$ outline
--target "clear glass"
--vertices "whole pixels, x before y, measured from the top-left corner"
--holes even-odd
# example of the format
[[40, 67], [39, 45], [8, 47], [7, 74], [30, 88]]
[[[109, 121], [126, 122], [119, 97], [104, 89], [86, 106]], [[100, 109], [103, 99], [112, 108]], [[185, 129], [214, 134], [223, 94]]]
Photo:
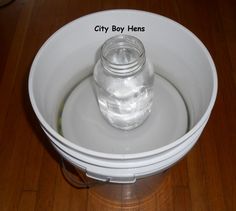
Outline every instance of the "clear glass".
[[154, 76], [153, 69], [150, 63], [146, 61], [144, 46], [140, 40], [135, 37], [128, 35], [118, 35], [107, 40], [103, 45], [101, 49], [101, 57], [96, 64], [94, 70], [94, 76], [97, 98], [100, 109], [104, 117], [115, 127], [125, 130], [129, 130], [139, 126], [149, 115], [151, 111], [153, 95], [153, 88]]

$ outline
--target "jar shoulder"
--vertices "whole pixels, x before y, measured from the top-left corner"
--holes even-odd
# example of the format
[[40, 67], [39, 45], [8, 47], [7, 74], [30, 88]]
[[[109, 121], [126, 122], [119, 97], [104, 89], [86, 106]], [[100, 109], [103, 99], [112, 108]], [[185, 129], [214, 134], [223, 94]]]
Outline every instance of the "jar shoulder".
[[124, 81], [125, 83], [124, 84], [130, 83], [134, 84], [132, 83], [136, 84], [136, 86], [148, 85], [148, 84], [152, 85], [153, 84], [154, 76], [154, 72], [153, 67], [149, 61], [145, 63], [145, 64], [142, 68], [142, 69], [135, 73], [128, 76], [120, 76], [114, 75], [104, 68], [101, 63], [101, 60], [99, 60], [96, 64], [94, 70], [94, 78], [97, 84], [98, 84], [103, 87], [108, 85], [109, 84], [120, 82]]

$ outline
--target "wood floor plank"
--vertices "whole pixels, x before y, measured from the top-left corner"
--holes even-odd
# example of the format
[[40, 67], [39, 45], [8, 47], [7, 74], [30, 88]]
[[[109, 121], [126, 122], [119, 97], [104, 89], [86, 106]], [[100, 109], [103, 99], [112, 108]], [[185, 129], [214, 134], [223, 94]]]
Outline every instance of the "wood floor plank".
[[157, 192], [156, 197], [157, 205], [156, 203], [157, 209], [158, 210], [169, 211], [174, 210], [173, 197], [172, 180], [171, 176], [167, 176], [164, 180], [164, 181], [161, 185], [161, 187], [159, 191]]
[[[234, 84], [232, 84], [226, 91], [227, 85], [224, 86], [227, 97], [227, 103], [224, 98], [225, 116], [222, 115], [223, 120], [227, 122], [225, 126], [227, 130], [227, 133], [225, 129], [225, 134], [227, 134], [227, 137], [224, 136], [224, 133], [221, 134], [222, 139], [226, 140], [230, 143], [227, 147], [231, 148], [231, 156], [227, 155], [228, 159], [232, 161], [236, 159], [236, 155], [233, 150], [236, 146], [235, 139], [236, 141], [236, 134], [235, 129], [236, 125], [230, 121], [230, 117], [235, 116], [236, 114], [235, 108], [236, 104], [236, 95], [235, 91], [236, 83], [236, 26], [235, 24], [236, 16], [235, 10], [236, 8], [235, 2], [230, 0], [224, 1], [218, 0], [219, 17], [222, 29], [223, 30], [227, 46], [227, 52], [230, 59], [224, 62], [230, 62], [227, 69], [230, 73], [229, 78], [234, 80]], [[231, 172], [227, 175], [222, 175], [222, 180], [223, 178], [224, 183], [228, 183], [224, 189], [225, 191], [225, 200], [227, 201], [227, 205], [228, 209], [236, 210], [236, 200], [232, 200], [236, 197], [236, 180], [235, 178], [236, 172], [235, 168], [228, 170]], [[226, 158], [221, 159], [222, 155], [219, 151], [221, 156], [219, 158], [222, 164], [227, 162], [227, 165], [231, 165], [224, 159]], [[226, 169], [225, 165], [221, 166], [219, 163], [222, 172]], [[230, 184], [231, 182], [231, 187], [229, 192], [226, 191]], [[217, 151], [219, 148], [217, 146]], [[223, 59], [222, 64], [223, 66]]]
[[[233, 198], [229, 196], [233, 196], [234, 188], [232, 184], [234, 180], [236, 172], [234, 167], [227, 170], [227, 175], [222, 174], [229, 166], [233, 165], [232, 161], [236, 159], [236, 154], [235, 156], [234, 150], [236, 147], [235, 141], [236, 139], [236, 132], [235, 134], [236, 125], [230, 121], [228, 121], [231, 117], [236, 115], [235, 109], [236, 103], [236, 99], [235, 86], [233, 74], [235, 73], [230, 55], [229, 46], [226, 41], [227, 40], [227, 36], [225, 32], [220, 14], [220, 7], [216, 4], [212, 9], [216, 11], [210, 13], [211, 20], [216, 20], [217, 24], [212, 29], [212, 40], [214, 44], [216, 54], [218, 69], [218, 73], [220, 78], [219, 83], [219, 92], [218, 101], [216, 105], [216, 112], [219, 114], [217, 119], [213, 116], [212, 121], [214, 117], [214, 125], [215, 126], [214, 133], [211, 137], [215, 137], [216, 142], [217, 146], [216, 148], [218, 157], [219, 168], [219, 172], [221, 172], [221, 178], [223, 189], [226, 209], [232, 210], [235, 205]], [[236, 7], [232, 3], [232, 8]], [[222, 128], [219, 130], [215, 129], [217, 128]], [[224, 143], [227, 139], [227, 144]]]
[[85, 187], [85, 189], [78, 189], [74, 187], [71, 187], [70, 200], [69, 204], [70, 206], [68, 211], [74, 211], [87, 210], [88, 204], [88, 191]]
[[23, 191], [21, 195], [21, 197], [20, 202], [18, 207], [18, 211], [34, 211], [36, 199], [37, 193], [34, 191]]
[[204, 161], [204, 170], [206, 177], [206, 182], [209, 207], [214, 210], [226, 210], [225, 202], [223, 194], [223, 185], [221, 179], [221, 173], [218, 160], [219, 159], [216, 148], [216, 142], [215, 144], [216, 139], [212, 138], [209, 138], [215, 136], [212, 134], [210, 134], [210, 129], [211, 128], [207, 127], [208, 131], [208, 133], [204, 133], [205, 137], [206, 137], [206, 141], [202, 141], [202, 153]]
[[[0, 174], [1, 184], [1, 188], [6, 191], [1, 192], [0, 200], [1, 200], [0, 206], [3, 206], [1, 210], [16, 210], [20, 199], [21, 190], [23, 189], [24, 174], [24, 170], [26, 163], [28, 153], [30, 149], [29, 146], [29, 142], [31, 138], [32, 132], [26, 117], [23, 106], [22, 101], [21, 89], [18, 88], [24, 84], [24, 71], [19, 71], [16, 75], [16, 81], [12, 90], [11, 97], [9, 100], [9, 111], [6, 116], [7, 117], [4, 126], [4, 130], [2, 134], [0, 134], [1, 139], [0, 144], [0, 159], [2, 163], [1, 169], [2, 173]], [[23, 67], [23, 63], [19, 64], [19, 68]], [[19, 105], [15, 103], [16, 99]]]
[[190, 191], [188, 187], [178, 186], [177, 186], [173, 188], [173, 206], [175, 211], [191, 211], [192, 209], [192, 207], [190, 195]]
[[[10, 152], [5, 151], [7, 154], [3, 163], [6, 162], [8, 166], [2, 165], [4, 166], [1, 178], [1, 187], [4, 191], [0, 197], [0, 210], [4, 211], [7, 210], [17, 210], [18, 203], [20, 199], [20, 196], [23, 184], [24, 174], [24, 167], [26, 163], [26, 156], [29, 149], [28, 146], [29, 134], [25, 134], [25, 129], [24, 118], [25, 118], [22, 114], [17, 121], [17, 129], [15, 132], [12, 148], [7, 150]], [[9, 154], [7, 153], [12, 152]], [[7, 140], [6, 141], [7, 144]]]
[[61, 171], [58, 171], [57, 173], [57, 177], [55, 190], [54, 194], [53, 211], [60, 211], [69, 210], [70, 206], [70, 202], [71, 192], [72, 187], [69, 185], [63, 176]]
[[[206, 177], [203, 166], [204, 161], [203, 161], [200, 142], [198, 143], [190, 153], [187, 159], [188, 169], [188, 173], [189, 179], [188, 177], [190, 192], [192, 206], [192, 210], [197, 210], [195, 211], [202, 210], [209, 210], [209, 203], [206, 186]], [[199, 141], [205, 141], [201, 139], [200, 139]]]
[[174, 210], [183, 210], [190, 211], [192, 207], [191, 200], [191, 196], [189, 187], [188, 174], [187, 158], [184, 158], [175, 165], [171, 170], [172, 181], [173, 189], [173, 196]]
[[19, 66], [21, 59], [23, 48], [25, 43], [25, 39], [27, 32], [33, 8], [34, 2], [34, 0], [32, 0], [27, 3], [22, 9], [20, 14], [19, 17], [14, 35], [14, 36], [8, 56], [5, 68], [0, 85], [0, 95], [1, 99], [5, 99], [0, 101], [0, 133], [1, 135], [3, 129], [5, 120], [8, 112], [8, 108], [10, 99], [14, 85], [16, 77], [18, 71], [20, 71]]
[[230, 0], [222, 1], [223, 0], [218, 0], [218, 6], [220, 14], [220, 18], [222, 23], [222, 25], [225, 35], [227, 45], [231, 63], [232, 67], [231, 72], [232, 70], [232, 77], [233, 75], [235, 86], [236, 84], [236, 39], [236, 27], [235, 23], [236, 15], [235, 10], [236, 12], [236, 6], [234, 1]]
[[58, 164], [47, 150], [44, 150], [44, 152], [42, 164], [40, 174], [39, 184], [39, 188], [37, 192], [37, 198], [35, 208], [36, 211], [42, 211], [40, 210], [48, 211], [52, 211], [53, 209], [54, 201], [54, 197], [56, 186], [57, 176], [60, 171]]
[[187, 161], [187, 157], [178, 162], [171, 170], [172, 182], [173, 186], [178, 186], [188, 187], [189, 183], [188, 178], [188, 170]]
[[0, 52], [0, 82], [2, 81], [2, 77], [4, 72], [5, 72], [5, 67], [8, 55], [11, 45], [12, 40], [14, 36], [16, 24], [17, 24], [20, 13], [22, 9], [23, 8], [19, 5], [23, 2], [20, 1], [18, 1], [14, 4], [12, 4], [7, 7], [0, 9], [0, 26], [1, 30], [0, 37], [0, 47], [1, 45]]
[[[216, 109], [220, 109], [220, 114], [216, 117], [212, 117], [212, 121], [214, 122], [213, 132], [215, 137], [211, 139], [215, 142], [217, 154], [218, 159], [217, 160], [219, 167], [220, 177], [222, 185], [222, 190], [225, 203], [226, 207], [226, 210], [232, 210], [234, 201], [233, 196], [233, 191], [234, 187], [232, 183], [234, 181], [235, 175], [235, 169], [233, 168], [229, 168], [229, 166], [233, 165], [233, 159], [234, 155], [233, 154], [234, 149], [233, 144], [229, 144], [230, 142], [234, 142], [235, 140], [236, 139], [232, 139], [232, 133], [234, 133], [231, 128], [228, 127], [228, 123], [226, 123], [226, 108], [224, 108], [225, 102], [223, 98], [219, 98], [217, 103], [216, 105]], [[213, 176], [215, 175], [211, 173], [212, 177]], [[224, 173], [227, 171], [227, 174]], [[216, 128], [220, 128], [220, 130], [218, 129]], [[210, 151], [209, 148], [208, 151]]]
[[24, 184], [23, 189], [25, 190], [32, 191], [36, 191], [38, 190], [39, 180], [42, 162], [43, 154], [43, 147], [44, 147], [40, 141], [39, 141], [37, 136], [33, 133], [29, 143], [29, 147], [30, 149], [28, 152], [26, 165], [24, 169]]

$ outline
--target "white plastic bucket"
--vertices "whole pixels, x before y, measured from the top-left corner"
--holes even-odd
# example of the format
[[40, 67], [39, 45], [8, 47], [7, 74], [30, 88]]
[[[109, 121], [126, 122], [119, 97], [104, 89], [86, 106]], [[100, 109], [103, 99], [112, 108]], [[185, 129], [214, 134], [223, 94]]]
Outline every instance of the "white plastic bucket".
[[[132, 10], [111, 10], [96, 13], [82, 17], [64, 26], [50, 37], [41, 48], [35, 58], [30, 71], [29, 82], [29, 92], [31, 103], [43, 129], [59, 153], [66, 159], [87, 173], [89, 177], [104, 181], [128, 183], [149, 175], [160, 172], [168, 168], [184, 156], [195, 144], [207, 122], [215, 102], [217, 90], [217, 78], [215, 66], [208, 51], [197, 37], [181, 25], [169, 19], [159, 15], [142, 11]], [[110, 150], [109, 138], [101, 139], [102, 130], [91, 131], [91, 128], [84, 129], [78, 140], [69, 140], [58, 133], [58, 118], [63, 100], [68, 93], [79, 82], [91, 74], [97, 59], [99, 46], [108, 38], [118, 33], [111, 30], [113, 25], [125, 27], [124, 33], [136, 36], [144, 43], [147, 56], [156, 68], [157, 74], [169, 81], [178, 91], [184, 100], [188, 114], [188, 131], [174, 140], [167, 140], [160, 137], [155, 137], [156, 126], [150, 120], [146, 128], [141, 126], [140, 133], [146, 133], [149, 141], [144, 139], [141, 146], [136, 145], [133, 150], [121, 152], [122, 148], [118, 152]], [[144, 27], [145, 31], [132, 32], [128, 31], [128, 26]], [[111, 27], [107, 32], [95, 31], [96, 25]], [[86, 140], [87, 133], [95, 133], [94, 136], [101, 137], [90, 141]], [[165, 128], [166, 133], [174, 128]], [[131, 144], [135, 144], [134, 139]]]

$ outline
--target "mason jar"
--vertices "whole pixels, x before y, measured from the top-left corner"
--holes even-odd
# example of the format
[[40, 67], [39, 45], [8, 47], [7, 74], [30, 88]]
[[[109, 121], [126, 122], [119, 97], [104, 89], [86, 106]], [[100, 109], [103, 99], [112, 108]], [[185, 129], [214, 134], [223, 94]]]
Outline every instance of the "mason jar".
[[105, 41], [101, 48], [100, 58], [95, 65], [93, 77], [95, 82], [96, 92], [99, 108], [105, 119], [114, 127], [125, 130], [129, 130], [137, 127], [142, 124], [149, 115], [151, 111], [153, 99], [153, 92], [154, 74], [152, 66], [146, 59], [144, 46], [140, 40], [133, 36], [127, 35], [117, 35]]

